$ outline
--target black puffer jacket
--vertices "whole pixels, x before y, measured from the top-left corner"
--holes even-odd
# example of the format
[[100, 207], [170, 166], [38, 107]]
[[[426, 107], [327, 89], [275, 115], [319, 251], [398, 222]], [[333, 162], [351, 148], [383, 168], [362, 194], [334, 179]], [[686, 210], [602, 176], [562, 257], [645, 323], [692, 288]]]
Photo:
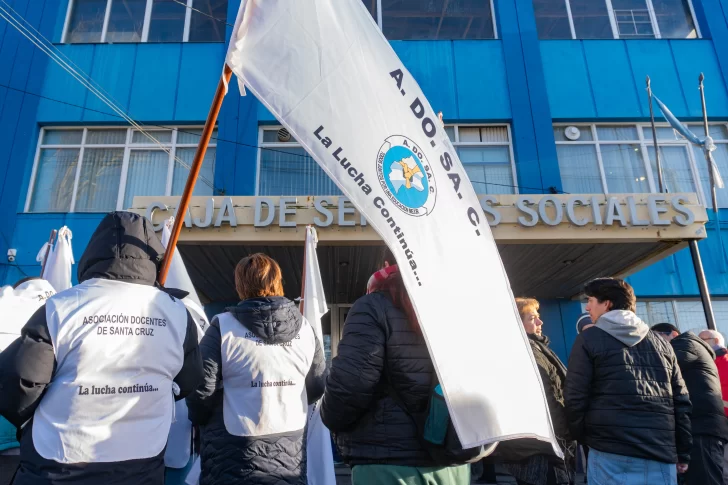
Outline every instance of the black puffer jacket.
[[691, 418], [692, 435], [712, 436], [724, 440], [728, 440], [728, 419], [724, 412], [721, 387], [717, 368], [714, 361], [715, 353], [711, 347], [692, 332], [686, 332], [673, 339], [671, 343], [674, 351], [693, 406]]
[[[201, 485], [227, 485], [240, 484], [263, 485], [303, 485], [307, 484], [306, 471], [304, 433], [303, 429], [291, 433], [266, 436], [241, 437], [229, 434], [224, 424], [223, 405], [224, 378], [222, 374], [221, 333], [217, 316], [212, 322], [200, 344], [205, 374], [204, 383], [187, 399], [190, 421], [201, 426], [201, 450], [202, 466]], [[268, 344], [279, 344], [289, 342], [296, 338], [302, 325], [302, 317], [295, 304], [284, 297], [246, 299], [235, 307], [227, 309], [246, 329]], [[305, 379], [305, 385], [309, 404], [318, 400], [324, 393], [326, 366], [325, 357], [317, 337], [316, 346], [311, 367]]]
[[634, 313], [626, 311], [611, 311], [599, 318], [595, 327], [588, 329], [577, 336], [569, 360], [565, 392], [566, 411], [572, 436], [580, 442], [599, 451], [669, 463], [688, 463], [692, 441], [690, 431], [690, 400], [674, 352], [668, 343], [652, 332]]
[[[164, 248], [154, 232], [151, 222], [139, 215], [127, 212], [116, 212], [106, 216], [95, 231], [78, 265], [78, 280], [82, 283], [90, 279], [97, 278], [157, 287], [161, 290], [180, 299], [186, 296], [186, 292], [161, 288], [156, 282]], [[0, 355], [0, 414], [18, 427], [32, 418], [48, 385], [52, 383], [57, 364], [46, 320], [46, 310], [44, 305], [31, 318], [24, 328], [20, 337]], [[31, 421], [23, 427], [21, 442], [21, 465], [13, 485], [49, 485], [71, 483], [81, 485], [160, 485], [164, 482], [164, 451], [153, 458], [106, 463], [64, 464], [42, 458], [34, 448]], [[178, 325], [186, 325], [183, 367], [174, 379], [181, 391], [177, 399], [182, 399], [194, 390], [202, 379], [202, 369], [195, 322], [188, 311], [187, 322], [174, 322]], [[83, 307], [79, 307], [78, 312], [83, 314]]]
[[421, 413], [427, 409], [434, 369], [422, 334], [411, 327], [405, 316], [384, 293], [372, 293], [361, 298], [353, 305], [347, 317], [337, 357], [333, 360], [321, 409], [322, 420], [332, 432], [340, 454], [349, 465], [366, 464], [389, 464], [407, 466], [434, 466], [430, 456], [421, 446], [415, 422], [393, 399], [389, 386], [395, 389], [399, 397], [411, 413]]

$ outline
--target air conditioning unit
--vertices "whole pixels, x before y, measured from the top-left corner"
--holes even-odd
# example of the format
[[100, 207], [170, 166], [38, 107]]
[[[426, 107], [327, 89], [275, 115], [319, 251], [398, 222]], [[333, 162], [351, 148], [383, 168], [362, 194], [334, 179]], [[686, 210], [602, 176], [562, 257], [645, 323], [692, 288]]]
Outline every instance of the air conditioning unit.
[[575, 126], [568, 126], [567, 128], [566, 126], [564, 133], [565, 137], [569, 140], [574, 141], [578, 140], [580, 138], [581, 134], [580, 129]]

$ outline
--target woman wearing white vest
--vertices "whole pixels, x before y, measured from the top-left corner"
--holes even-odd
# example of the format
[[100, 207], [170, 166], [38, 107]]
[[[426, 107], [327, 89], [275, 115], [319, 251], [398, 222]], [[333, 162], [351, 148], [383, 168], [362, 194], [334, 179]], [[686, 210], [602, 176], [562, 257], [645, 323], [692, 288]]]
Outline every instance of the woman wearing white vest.
[[[22, 328], [35, 311], [51, 296], [56, 293], [55, 290], [49, 282], [38, 277], [29, 277], [21, 280], [11, 287], [7, 286], [0, 289], [0, 315], [2, 319], [0, 323], [0, 352], [11, 346], [20, 337]], [[16, 438], [16, 427], [0, 416], [0, 485], [7, 485], [18, 466], [19, 460], [19, 444]]]
[[308, 405], [323, 396], [326, 366], [324, 354], [311, 326], [301, 315], [295, 304], [283, 296], [281, 269], [274, 260], [263, 254], [255, 254], [241, 260], [235, 270], [236, 290], [242, 301], [213, 319], [200, 345], [206, 382], [187, 398], [190, 419], [201, 426], [201, 449], [202, 467], [200, 485], [290, 485], [307, 484], [304, 431]]
[[184, 398], [203, 379], [195, 323], [180, 300], [186, 293], [162, 288], [155, 282], [164, 251], [150, 221], [130, 212], [116, 212], [106, 216], [95, 231], [78, 266], [78, 285], [51, 297], [30, 319], [23, 329], [19, 342], [0, 356], [0, 413], [18, 428], [22, 427], [21, 462], [14, 481], [15, 485], [53, 485], [63, 483], [90, 485], [162, 485], [164, 481], [164, 450], [173, 416], [174, 400]]

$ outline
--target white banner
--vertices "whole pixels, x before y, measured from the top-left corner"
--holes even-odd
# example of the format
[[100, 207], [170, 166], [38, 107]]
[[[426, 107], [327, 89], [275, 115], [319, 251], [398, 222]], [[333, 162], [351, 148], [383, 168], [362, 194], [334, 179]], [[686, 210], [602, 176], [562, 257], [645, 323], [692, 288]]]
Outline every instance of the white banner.
[[[307, 476], [309, 485], [336, 485], [336, 481], [330, 432], [323, 423], [320, 416], [320, 400], [309, 406], [307, 429]], [[321, 274], [316, 249], [318, 240], [316, 230], [309, 225], [306, 230], [305, 253], [305, 278], [303, 300], [303, 315], [312, 327], [322, 349], [324, 348], [323, 334], [321, 322], [321, 317], [329, 311], [326, 302]]]
[[519, 437], [535, 437], [556, 444], [540, 378], [516, 309], [510, 287], [487, 222], [466, 172], [436, 115], [417, 84], [392, 49], [360, 0], [244, 0], [239, 11], [226, 60], [241, 82], [282, 122], [373, 226], [394, 253], [411, 296], [459, 436], [466, 447]]

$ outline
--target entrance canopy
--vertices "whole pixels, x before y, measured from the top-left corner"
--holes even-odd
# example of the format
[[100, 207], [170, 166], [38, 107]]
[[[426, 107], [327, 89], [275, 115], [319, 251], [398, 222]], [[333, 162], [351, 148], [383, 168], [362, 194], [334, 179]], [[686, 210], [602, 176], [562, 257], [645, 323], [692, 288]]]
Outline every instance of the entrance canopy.
[[[530, 195], [481, 195], [481, 204], [488, 219], [515, 294], [545, 299], [577, 297], [585, 281], [600, 276], [624, 277], [687, 246], [687, 240], [705, 238], [706, 212], [694, 194]], [[233, 301], [237, 299], [234, 288], [233, 269], [242, 257], [255, 252], [265, 252], [277, 260], [282, 267], [287, 296], [300, 294], [305, 226], [311, 224], [317, 228], [320, 240], [318, 252], [327, 297], [331, 303], [350, 303], [363, 294], [369, 277], [379, 266], [383, 253], [382, 242], [376, 233], [356, 211], [346, 198], [333, 196], [281, 197], [193, 197], [178, 246], [202, 301]], [[173, 215], [179, 199], [175, 197], [135, 197], [132, 210], [145, 215], [155, 223], [155, 228], [161, 231], [163, 220]]]

